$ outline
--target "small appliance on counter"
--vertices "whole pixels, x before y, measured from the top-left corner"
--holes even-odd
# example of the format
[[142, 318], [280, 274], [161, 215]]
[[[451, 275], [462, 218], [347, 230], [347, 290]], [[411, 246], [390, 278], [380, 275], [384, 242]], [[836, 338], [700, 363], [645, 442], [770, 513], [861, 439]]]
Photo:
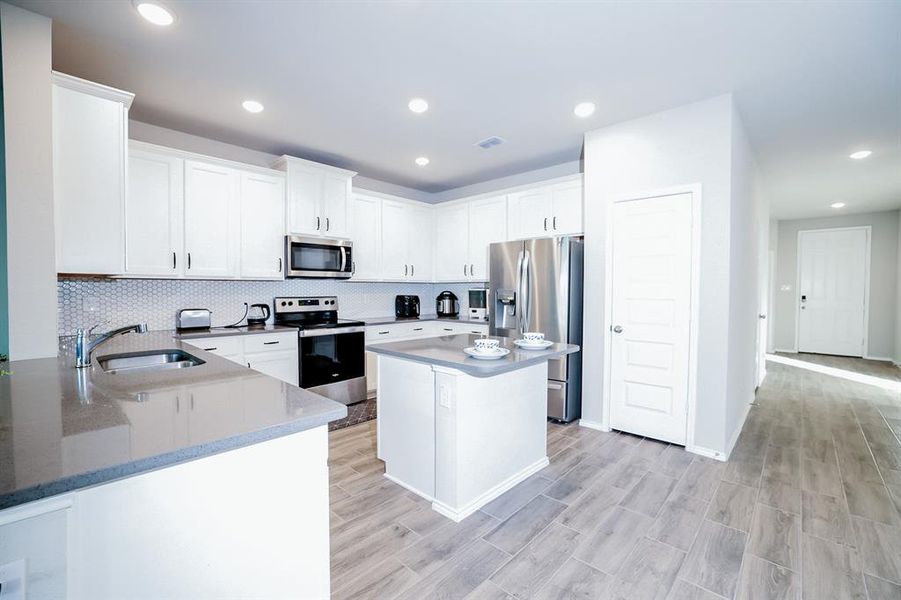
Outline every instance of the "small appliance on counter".
[[261, 326], [265, 325], [271, 314], [269, 305], [267, 304], [257, 303], [259, 304], [251, 304], [248, 310], [248, 313], [246, 318], [248, 326]]
[[459, 301], [456, 295], [450, 291], [446, 290], [438, 295], [436, 299], [436, 312], [439, 317], [457, 317], [459, 314]]
[[416, 295], [396, 295], [395, 300], [395, 316], [398, 318], [418, 318], [420, 315], [420, 298]]
[[191, 309], [181, 309], [176, 312], [176, 329], [179, 331], [189, 330], [208, 329], [211, 327], [211, 310], [204, 308], [195, 308]]
[[468, 315], [471, 320], [487, 320], [487, 290], [484, 288], [471, 288], [468, 292], [468, 303], [469, 307], [468, 311]]

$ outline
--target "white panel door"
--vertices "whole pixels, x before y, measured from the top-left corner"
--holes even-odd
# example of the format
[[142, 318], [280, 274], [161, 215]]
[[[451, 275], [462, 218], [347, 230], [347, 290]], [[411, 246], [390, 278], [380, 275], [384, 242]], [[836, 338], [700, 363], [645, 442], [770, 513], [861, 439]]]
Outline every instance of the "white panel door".
[[189, 277], [234, 277], [236, 273], [239, 229], [238, 224], [238, 199], [240, 180], [238, 172], [228, 168], [194, 161], [185, 161], [185, 241], [186, 263], [185, 275]]
[[506, 196], [500, 196], [469, 202], [469, 275], [470, 279], [481, 281], [488, 281], [488, 247], [490, 243], [503, 241], [507, 240], [507, 201]]
[[240, 175], [241, 232], [240, 273], [242, 278], [273, 279], [282, 279], [284, 275], [284, 233], [285, 196], [284, 177], [273, 176], [247, 172]]
[[129, 183], [126, 204], [126, 273], [132, 275], [179, 276], [184, 269], [183, 250], [183, 159], [171, 156], [131, 148], [129, 155]]
[[350, 199], [349, 222], [349, 234], [353, 242], [352, 255], [353, 280], [373, 280], [381, 278], [380, 259], [381, 252], [380, 199], [366, 196], [356, 195]]
[[395, 280], [408, 279], [410, 266], [408, 262], [408, 242], [409, 232], [407, 208], [403, 203], [386, 200], [382, 200], [381, 219], [381, 234], [382, 244], [381, 261], [382, 275], [384, 279]]
[[865, 228], [799, 231], [799, 351], [860, 357], [864, 355], [865, 321], [865, 304], [867, 300], [869, 240], [869, 230]]
[[581, 179], [557, 184], [552, 187], [552, 215], [549, 231], [556, 235], [583, 233], [583, 188]]
[[410, 205], [407, 209], [408, 221], [408, 229], [407, 260], [410, 265], [410, 280], [427, 282], [432, 281], [433, 275], [434, 252], [433, 254], [434, 242], [432, 212], [430, 208], [421, 208]]
[[320, 232], [325, 236], [342, 238], [348, 236], [348, 203], [351, 192], [351, 181], [349, 177], [341, 175], [326, 173], [323, 180], [323, 187], [321, 207]]
[[613, 212], [612, 336], [611, 345], [611, 426], [615, 429], [679, 444], [685, 444], [687, 419], [691, 278], [692, 205], [691, 193], [614, 203]]
[[435, 234], [433, 243], [435, 248], [435, 281], [462, 281], [468, 279], [469, 260], [468, 247], [469, 208], [466, 202], [443, 207], [439, 206], [435, 210]]
[[510, 235], [515, 239], [551, 235], [552, 205], [552, 196], [550, 187], [541, 187], [511, 195], [511, 216]]
[[287, 201], [287, 234], [304, 235], [319, 234], [322, 224], [320, 214], [320, 201], [322, 196], [324, 175], [320, 171], [301, 167], [296, 165], [291, 165], [289, 169]]

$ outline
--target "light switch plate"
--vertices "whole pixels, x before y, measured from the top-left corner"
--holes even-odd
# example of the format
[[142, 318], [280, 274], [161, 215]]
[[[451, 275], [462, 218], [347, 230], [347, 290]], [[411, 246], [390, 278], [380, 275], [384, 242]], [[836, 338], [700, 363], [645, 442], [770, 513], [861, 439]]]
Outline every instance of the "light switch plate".
[[0, 600], [25, 600], [26, 568], [26, 562], [24, 558], [1, 565], [0, 566]]

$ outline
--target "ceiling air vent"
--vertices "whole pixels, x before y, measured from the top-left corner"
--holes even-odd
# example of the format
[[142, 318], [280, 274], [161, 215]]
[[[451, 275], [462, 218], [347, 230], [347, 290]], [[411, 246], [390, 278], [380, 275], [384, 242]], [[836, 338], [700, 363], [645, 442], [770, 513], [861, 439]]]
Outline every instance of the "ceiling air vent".
[[497, 136], [492, 136], [476, 143], [475, 145], [483, 149], [489, 149], [494, 147], [500, 145], [506, 141], [502, 138]]

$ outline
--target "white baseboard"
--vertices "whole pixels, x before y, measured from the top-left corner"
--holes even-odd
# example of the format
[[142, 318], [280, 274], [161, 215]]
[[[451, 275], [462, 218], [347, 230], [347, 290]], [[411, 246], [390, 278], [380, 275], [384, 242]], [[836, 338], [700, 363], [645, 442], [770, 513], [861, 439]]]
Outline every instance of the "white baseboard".
[[703, 456], [720, 461], [726, 461], [728, 457], [717, 451], [707, 448], [695, 445], [688, 445], [685, 449], [689, 452]]
[[727, 445], [725, 456], [723, 460], [727, 460], [733, 450], [742, 431], [752, 404], [755, 399], [754, 394], [752, 394], [751, 401], [746, 405], [740, 422], [731, 437]]
[[885, 362], [891, 362], [894, 364], [898, 364], [890, 357], [882, 357], [878, 356], [864, 355], [863, 359], [869, 360]]
[[606, 427], [600, 423], [583, 419], [581, 419], [577, 422], [579, 426], [587, 428], [604, 432], [609, 432], [613, 429]]
[[786, 353], [794, 353], [794, 354], [798, 353], [798, 350], [793, 348], [791, 349], [787, 349], [777, 348], [773, 350], [773, 353], [779, 353], [777, 352]]
[[407, 484], [384, 472], [383, 476], [394, 483], [412, 492], [428, 501], [434, 501], [433, 497], [419, 490], [414, 487]]
[[[549, 464], [549, 458], [545, 456], [484, 493], [472, 501], [460, 508], [454, 508], [434, 499], [432, 505], [432, 509], [456, 522], [461, 521], [491, 501], [545, 467]], [[417, 490], [411, 490], [418, 494]], [[404, 486], [409, 490], [409, 486]]]

